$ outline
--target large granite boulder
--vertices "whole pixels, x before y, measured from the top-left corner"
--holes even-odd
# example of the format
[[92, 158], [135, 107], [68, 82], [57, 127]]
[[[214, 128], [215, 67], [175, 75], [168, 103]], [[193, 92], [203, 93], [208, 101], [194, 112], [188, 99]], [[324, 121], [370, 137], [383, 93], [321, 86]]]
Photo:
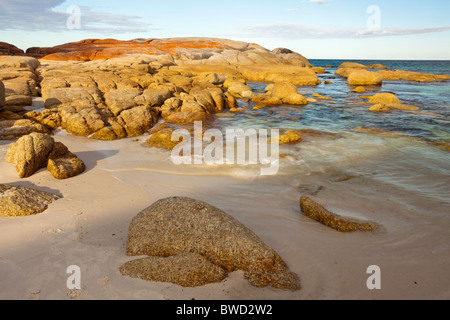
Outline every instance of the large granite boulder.
[[[171, 257], [176, 261], [200, 259], [199, 255], [207, 259], [199, 262], [196, 271], [189, 270], [194, 267], [181, 264], [166, 265], [161, 259], [149, 261], [139, 260], [130, 265], [126, 264], [121, 268], [121, 272], [126, 275], [132, 275], [151, 280], [158, 281], [162, 278], [154, 274], [159, 272], [154, 270], [147, 265], [157, 266], [162, 263], [167, 275], [163, 281], [170, 281], [180, 273], [194, 272], [200, 274], [205, 267], [205, 272], [210, 273], [211, 265], [204, 266], [208, 261], [220, 269], [218, 275], [213, 281], [219, 281], [224, 273], [240, 270], [245, 271], [245, 277], [255, 286], [262, 287], [270, 285], [279, 288], [295, 290], [299, 289], [299, 281], [298, 276], [290, 271], [285, 263], [277, 253], [267, 245], [254, 233], [235, 219], [219, 209], [204, 202], [188, 198], [178, 197], [173, 197], [160, 200], [138, 214], [131, 222], [129, 227], [126, 253], [130, 256]], [[188, 281], [183, 284], [189, 286], [196, 283]], [[183, 256], [189, 253], [196, 255], [187, 258]]]

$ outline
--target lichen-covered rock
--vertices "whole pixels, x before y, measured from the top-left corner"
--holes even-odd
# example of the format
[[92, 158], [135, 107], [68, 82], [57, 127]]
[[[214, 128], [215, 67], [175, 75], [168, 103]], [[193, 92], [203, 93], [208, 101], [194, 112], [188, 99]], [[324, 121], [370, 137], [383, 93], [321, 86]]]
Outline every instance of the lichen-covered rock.
[[180, 143], [180, 141], [172, 141], [172, 135], [174, 131], [173, 129], [169, 128], [164, 128], [152, 134], [146, 142], [150, 147], [162, 148], [170, 150]]
[[[301, 105], [305, 105], [308, 103], [306, 99], [302, 95], [298, 93], [298, 90], [296, 86], [290, 83], [284, 82], [277, 82], [266, 87], [266, 96], [270, 102], [277, 101], [281, 104]], [[262, 100], [258, 100], [258, 103], [264, 103], [264, 97]]]
[[14, 164], [20, 178], [25, 178], [30, 176], [40, 169], [46, 167], [55, 178], [60, 179], [66, 179], [77, 175], [81, 173], [85, 170], [85, 164], [77, 156], [70, 152], [66, 146], [59, 142], [55, 142], [53, 138], [47, 134], [37, 133], [32, 133], [22, 137], [16, 142], [11, 144], [6, 156], [6, 161]]
[[375, 72], [373, 72], [366, 70], [361, 69], [350, 73], [349, 77], [347, 79], [348, 84], [352, 86], [381, 86], [382, 84], [383, 79], [380, 75]]
[[[277, 253], [267, 245], [254, 233], [235, 219], [219, 209], [204, 202], [188, 198], [178, 197], [173, 197], [160, 200], [138, 214], [131, 222], [129, 227], [126, 253], [130, 256], [136, 256], [143, 255], [165, 257], [176, 256], [188, 252], [199, 254], [207, 258], [211, 263], [222, 268], [227, 272], [238, 270], [243, 270], [247, 279], [254, 285], [259, 286], [271, 285], [277, 288], [296, 290], [300, 288], [298, 276], [290, 271], [285, 263]], [[177, 272], [176, 268], [173, 272]]]
[[186, 252], [175, 256], [163, 257], [149, 257], [130, 261], [121, 266], [120, 271], [123, 275], [150, 281], [174, 283], [184, 287], [193, 287], [205, 285], [211, 283], [220, 282], [227, 277], [227, 272], [222, 268], [212, 263], [205, 257], [197, 253]]
[[272, 138], [272, 141], [278, 141], [279, 144], [298, 143], [303, 141], [301, 135], [295, 130], [288, 130], [284, 134]]
[[2, 110], [5, 105], [5, 89], [4, 85], [2, 81], [0, 81], [0, 110]]
[[[28, 119], [23, 119], [19, 116], [16, 118], [12, 118], [8, 120], [2, 120], [0, 114], [0, 140], [13, 140], [32, 133], [34, 132], [41, 133], [49, 133], [49, 129], [45, 126], [35, 121]], [[14, 114], [14, 113], [7, 111], [3, 110], [2, 114], [3, 113], [7, 113]]]
[[22, 137], [16, 142], [11, 144], [6, 156], [6, 161], [14, 164], [20, 178], [25, 178], [30, 176], [40, 169], [46, 167], [48, 157], [53, 148], [54, 142], [53, 138], [46, 134], [38, 133], [32, 133]]
[[382, 104], [395, 103], [399, 103], [400, 105], [401, 101], [392, 93], [379, 93], [369, 98], [368, 102], [372, 104]]
[[12, 186], [3, 184], [0, 184], [0, 216], [5, 217], [29, 216], [41, 213], [47, 209], [49, 204], [60, 198], [59, 196], [29, 188]]
[[321, 205], [307, 196], [302, 196], [300, 200], [300, 206], [302, 211], [306, 216], [327, 226], [341, 232], [366, 231], [373, 231], [379, 228], [378, 224], [372, 222], [364, 221], [360, 221], [356, 219], [345, 218], [335, 214], [331, 212], [326, 209]]
[[366, 89], [362, 86], [358, 86], [352, 90], [352, 92], [361, 93], [365, 93], [366, 91]]
[[71, 153], [68, 149], [63, 143], [59, 142], [55, 142], [52, 150], [48, 157], [47, 170], [51, 173], [54, 178], [61, 180], [70, 178], [80, 174], [85, 171], [85, 165], [83, 161], [78, 158], [75, 154]]

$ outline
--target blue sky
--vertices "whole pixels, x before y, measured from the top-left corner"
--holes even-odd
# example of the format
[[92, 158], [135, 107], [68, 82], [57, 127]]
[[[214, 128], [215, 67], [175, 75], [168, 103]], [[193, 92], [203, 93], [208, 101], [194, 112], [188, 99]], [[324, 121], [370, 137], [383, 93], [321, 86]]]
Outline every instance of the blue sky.
[[[180, 1], [140, 0], [136, 1], [76, 0], [0, 0], [0, 41], [9, 42], [23, 49], [35, 46], [51, 46], [91, 38], [113, 38], [123, 40], [138, 38], [156, 38], [198, 36], [225, 38], [258, 43], [269, 49], [284, 47], [297, 51], [310, 59], [318, 58], [355, 59], [441, 59], [450, 60], [450, 1], [446, 0], [389, 0], [248, 0], [208, 1], [204, 0]], [[74, 20], [73, 10], [68, 13], [68, 8], [77, 9], [80, 13], [79, 20]], [[72, 26], [81, 28], [67, 28], [67, 22], [70, 16], [72, 12]]]

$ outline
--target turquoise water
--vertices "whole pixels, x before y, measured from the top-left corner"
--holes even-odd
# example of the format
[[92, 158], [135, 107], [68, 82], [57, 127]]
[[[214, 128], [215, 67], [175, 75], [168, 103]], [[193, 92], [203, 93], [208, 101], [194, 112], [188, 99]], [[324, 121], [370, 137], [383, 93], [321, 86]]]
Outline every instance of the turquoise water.
[[[323, 84], [312, 87], [299, 87], [299, 92], [304, 93], [309, 97], [314, 93], [333, 98], [332, 100], [319, 100], [320, 103], [311, 103], [306, 106], [273, 106], [258, 110], [252, 110], [255, 104], [241, 102], [241, 106], [250, 110], [228, 117], [220, 115], [219, 122], [225, 126], [246, 126], [254, 128], [266, 127], [283, 129], [310, 128], [338, 133], [351, 131], [356, 127], [375, 127], [388, 130], [394, 130], [400, 133], [434, 142], [450, 142], [450, 81], [429, 83], [421, 83], [401, 81], [384, 81], [383, 86], [379, 88], [372, 88], [363, 94], [351, 92], [353, 88], [348, 86], [345, 79], [334, 74], [337, 68], [345, 60], [311, 60], [312, 64], [316, 66], [332, 65], [334, 67], [325, 69], [330, 73], [318, 74], [323, 83], [326, 79], [333, 84]], [[373, 95], [380, 92], [393, 92], [403, 103], [421, 108], [419, 112], [396, 111], [384, 113], [373, 113], [368, 111], [370, 105], [361, 103], [366, 101], [359, 96]], [[450, 74], [450, 61], [377, 61], [357, 60], [362, 64], [382, 63], [390, 69], [398, 69], [439, 74]], [[252, 88], [258, 90], [264, 90], [266, 84], [256, 83], [249, 83]]]

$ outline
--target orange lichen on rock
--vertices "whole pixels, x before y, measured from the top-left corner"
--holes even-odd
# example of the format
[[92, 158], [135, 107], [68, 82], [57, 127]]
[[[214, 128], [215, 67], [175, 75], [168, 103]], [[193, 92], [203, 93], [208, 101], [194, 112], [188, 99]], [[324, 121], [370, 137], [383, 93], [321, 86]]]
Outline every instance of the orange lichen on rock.
[[173, 55], [177, 54], [180, 49], [221, 49], [232, 48], [226, 41], [222, 42], [210, 39], [194, 39], [167, 39], [161, 40], [151, 39], [143, 41], [133, 40], [127, 41], [123, 41], [112, 39], [89, 39], [48, 48], [30, 48], [26, 54], [46, 60], [66, 61], [70, 60], [77, 61], [86, 61], [111, 59], [126, 54], [146, 54], [150, 55], [159, 54], [169, 54]]

